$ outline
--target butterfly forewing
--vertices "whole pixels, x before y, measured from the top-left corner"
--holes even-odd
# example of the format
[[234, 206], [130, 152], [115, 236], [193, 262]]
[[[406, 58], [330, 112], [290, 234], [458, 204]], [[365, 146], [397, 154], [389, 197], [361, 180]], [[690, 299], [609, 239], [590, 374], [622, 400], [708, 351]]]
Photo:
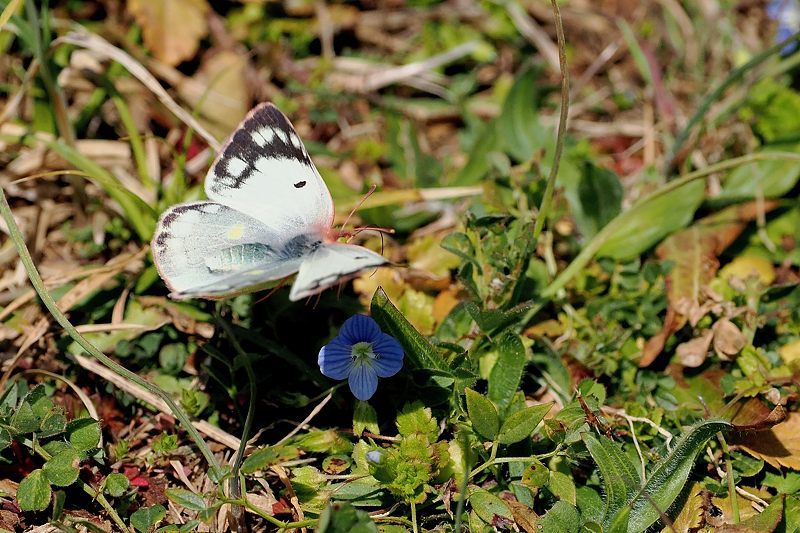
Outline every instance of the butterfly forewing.
[[333, 204], [329, 191], [288, 119], [272, 104], [266, 103], [258, 106], [247, 116], [234, 133], [213, 165], [206, 178], [205, 189], [209, 198], [253, 217], [274, 230], [287, 234], [314, 233], [326, 234], [333, 222]]
[[384, 257], [364, 247], [348, 244], [331, 243], [318, 246], [313, 253], [306, 257], [302, 263], [290, 294], [290, 299], [294, 301], [316, 294], [344, 280], [361, 271], [372, 267], [376, 267], [388, 263]]

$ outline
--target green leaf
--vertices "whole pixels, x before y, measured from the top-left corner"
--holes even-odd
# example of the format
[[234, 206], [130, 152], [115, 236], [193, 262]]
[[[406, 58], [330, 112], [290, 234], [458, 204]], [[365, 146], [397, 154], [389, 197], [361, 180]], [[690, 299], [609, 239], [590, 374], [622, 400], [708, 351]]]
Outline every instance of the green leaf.
[[320, 516], [319, 522], [316, 529], [317, 533], [377, 533], [378, 529], [367, 512], [355, 509], [350, 503], [337, 502], [328, 506]]
[[541, 150], [552, 141], [552, 137], [550, 128], [543, 127], [539, 120], [538, 109], [538, 86], [541, 68], [535, 66], [526, 68], [518, 75], [507, 95], [500, 115], [496, 121], [498, 134], [508, 153], [518, 161], [528, 161], [533, 157], [537, 150]]
[[564, 501], [558, 501], [547, 512], [542, 518], [539, 523], [540, 531], [544, 532], [577, 533], [581, 530], [581, 521], [579, 512], [574, 506]]
[[502, 444], [512, 444], [528, 438], [547, 413], [552, 408], [553, 403], [548, 403], [529, 407], [513, 413], [506, 418], [499, 430], [498, 441]]
[[47, 395], [44, 386], [41, 385], [37, 386], [28, 393], [23, 400], [23, 403], [30, 405], [35, 416], [41, 419], [51, 412], [54, 407], [54, 403]]
[[130, 480], [122, 473], [110, 473], [103, 482], [103, 488], [106, 493], [113, 497], [120, 497], [130, 488]]
[[97, 447], [99, 443], [101, 435], [101, 430], [99, 422], [89, 417], [72, 420], [67, 426], [67, 436], [70, 443], [79, 451], [87, 451]]
[[[784, 497], [780, 496], [772, 500], [768, 507], [761, 512], [757, 513], [746, 520], [742, 521], [739, 525], [743, 531], [760, 532], [769, 532], [776, 531], [783, 517], [784, 509]], [[788, 529], [785, 531], [797, 531], [795, 523], [793, 530]]]
[[383, 289], [379, 287], [373, 296], [370, 308], [371, 314], [383, 331], [396, 338], [403, 348], [410, 368], [433, 369], [449, 374], [449, 367], [446, 362], [437, 352], [433, 345], [408, 322], [403, 315], [391, 302]]
[[0, 427], [0, 450], [4, 449], [10, 445], [13, 439], [13, 437], [11, 433], [8, 429], [4, 427]]
[[26, 402], [22, 402], [14, 413], [11, 419], [10, 424], [16, 434], [22, 434], [36, 432], [39, 428], [40, 420], [35, 414], [31, 405]]
[[550, 478], [550, 469], [537, 459], [532, 458], [532, 462], [528, 464], [522, 474], [521, 482], [525, 486], [531, 489], [537, 489], [546, 485]]
[[177, 488], [170, 488], [165, 491], [167, 498], [174, 503], [188, 509], [198, 511], [205, 510], [208, 506], [203, 498], [203, 497], [189, 490]]
[[581, 232], [588, 238], [592, 237], [604, 226], [621, 212], [623, 189], [618, 176], [611, 170], [586, 162], [583, 171], [578, 187], [578, 195], [582, 217], [578, 219]]
[[599, 440], [588, 433], [583, 433], [582, 438], [589, 452], [599, 469], [602, 478], [605, 495], [606, 505], [604, 516], [604, 524], [607, 528], [615, 518], [618, 513], [633, 496], [641, 485], [641, 480], [634, 466], [623, 452], [607, 437], [601, 436]]
[[629, 259], [637, 256], [658, 242], [667, 235], [685, 226], [692, 221], [695, 211], [704, 198], [705, 185], [703, 181], [693, 181], [679, 187], [672, 191], [654, 198], [648, 198], [616, 217], [617, 228], [605, 241], [599, 249], [597, 255], [620, 260]]
[[148, 533], [162, 520], [166, 517], [166, 510], [162, 505], [156, 504], [156, 505], [141, 508], [131, 514], [130, 519], [131, 524], [135, 529], [141, 533]]
[[44, 464], [43, 469], [45, 476], [53, 485], [65, 487], [70, 485], [76, 481], [79, 475], [80, 455], [77, 450], [71, 448], [67, 448], [55, 455]]
[[436, 442], [438, 434], [438, 425], [436, 419], [432, 416], [432, 412], [430, 408], [426, 408], [422, 402], [416, 401], [405, 405], [397, 416], [396, 424], [400, 435], [405, 437], [417, 434], [425, 435], [429, 442]]
[[514, 523], [513, 515], [507, 504], [500, 498], [483, 489], [475, 489], [469, 496], [469, 502], [477, 515], [483, 520], [489, 524], [494, 524], [497, 516]]
[[494, 402], [501, 411], [505, 409], [518, 389], [525, 363], [525, 349], [519, 336], [508, 332], [500, 341], [498, 347], [498, 357], [491, 371], [488, 382], [488, 398]]
[[41, 438], [51, 437], [64, 432], [67, 424], [67, 419], [63, 412], [60, 408], [56, 407], [46, 414], [41, 421], [40, 427], [38, 435]]
[[494, 440], [497, 435], [499, 428], [499, 417], [496, 406], [487, 398], [471, 389], [467, 388], [465, 389], [467, 409], [468, 414], [474, 430], [479, 435], [489, 440]]
[[[773, 159], [757, 161], [738, 167], [731, 171], [723, 181], [722, 191], [714, 200], [721, 201], [742, 200], [754, 198], [761, 194], [766, 198], [773, 198], [782, 196], [794, 187], [800, 177], [800, 161]], [[784, 151], [796, 152], [800, 147], [794, 143], [787, 145], [774, 145], [766, 148], [761, 152]]]
[[702, 450], [709, 439], [718, 432], [729, 429], [733, 426], [727, 421], [711, 419], [699, 422], [680, 438], [671, 451], [656, 467], [650, 474], [646, 484], [633, 499], [628, 527], [628, 532], [644, 531], [660, 517], [659, 510], [663, 511], [667, 510], [680, 493], [694, 465], [695, 458]]
[[17, 501], [20, 507], [24, 511], [44, 511], [49, 505], [51, 497], [51, 488], [44, 474], [43, 470], [37, 469], [28, 474], [20, 483], [17, 489]]
[[355, 406], [353, 416], [353, 427], [354, 435], [360, 436], [365, 430], [378, 435], [380, 431], [377, 420], [377, 414], [374, 408], [366, 401], [358, 401]]
[[550, 473], [550, 477], [546, 486], [553, 494], [561, 500], [568, 502], [573, 505], [575, 505], [577, 499], [576, 488], [572, 477], [557, 470], [552, 470]]

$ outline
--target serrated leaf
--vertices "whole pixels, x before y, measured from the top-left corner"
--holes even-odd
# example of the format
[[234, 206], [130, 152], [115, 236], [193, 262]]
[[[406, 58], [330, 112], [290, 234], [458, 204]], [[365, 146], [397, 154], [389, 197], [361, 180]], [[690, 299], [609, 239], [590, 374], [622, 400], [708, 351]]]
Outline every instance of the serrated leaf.
[[469, 496], [469, 502], [476, 514], [483, 520], [489, 524], [495, 524], [498, 518], [507, 520], [513, 523], [513, 513], [503, 500], [491, 493], [483, 489], [475, 489]]
[[718, 432], [729, 429], [733, 426], [728, 422], [720, 420], [704, 420], [694, 425], [680, 438], [671, 451], [656, 467], [650, 474], [645, 485], [635, 496], [630, 505], [631, 509], [628, 525], [628, 533], [644, 531], [660, 517], [660, 512], [668, 510], [683, 488], [694, 465], [695, 459], [705, 446], [708, 440]]
[[122, 473], [111, 473], [105, 478], [103, 485], [104, 491], [112, 497], [120, 497], [130, 488], [130, 480]]
[[101, 435], [101, 430], [99, 422], [89, 417], [74, 420], [69, 423], [66, 429], [69, 442], [79, 451], [87, 451], [97, 447], [99, 443]]
[[590, 454], [600, 470], [605, 494], [606, 508], [604, 515], [604, 524], [610, 527], [611, 521], [615, 519], [618, 512], [633, 496], [641, 484], [641, 480], [634, 466], [623, 452], [609, 438], [601, 436], [599, 440], [588, 433], [583, 433], [582, 438]]
[[203, 498], [203, 497], [189, 490], [177, 488], [170, 488], [165, 491], [167, 498], [174, 503], [188, 509], [198, 511], [205, 510], [208, 506]]
[[148, 533], [162, 520], [166, 517], [166, 509], [161, 505], [157, 504], [152, 506], [139, 508], [138, 510], [131, 514], [130, 519], [131, 524], [139, 533]]
[[488, 382], [488, 396], [498, 407], [502, 411], [507, 407], [519, 386], [525, 362], [525, 349], [519, 336], [508, 332], [498, 343], [498, 357], [491, 371]]
[[426, 408], [422, 402], [417, 401], [410, 404], [405, 405], [397, 416], [396, 424], [400, 435], [405, 437], [417, 434], [425, 435], [429, 442], [435, 442], [438, 435], [438, 426], [430, 408]]
[[46, 509], [49, 505], [52, 492], [49, 484], [42, 469], [37, 469], [28, 474], [20, 483], [17, 489], [17, 502], [23, 511], [41, 511]]
[[527, 407], [508, 416], [503, 422], [499, 430], [498, 441], [502, 444], [512, 444], [528, 438], [547, 413], [552, 407], [553, 403], [549, 403]]
[[16, 410], [13, 415], [10, 422], [11, 426], [16, 434], [21, 434], [36, 432], [39, 428], [40, 419], [35, 414], [31, 405], [26, 402], [22, 402]]
[[434, 369], [449, 375], [449, 368], [445, 360], [441, 357], [432, 344], [415, 329], [387, 297], [383, 289], [379, 287], [373, 296], [370, 308], [371, 314], [382, 330], [396, 338], [403, 348], [410, 368]]
[[64, 487], [69, 486], [77, 480], [79, 474], [80, 456], [77, 450], [71, 448], [67, 448], [58, 453], [51, 458], [44, 464], [43, 469], [45, 476], [51, 484]]
[[467, 410], [473, 428], [477, 434], [489, 440], [494, 440], [497, 435], [500, 423], [497, 408], [489, 399], [473, 390], [466, 387], [465, 391]]

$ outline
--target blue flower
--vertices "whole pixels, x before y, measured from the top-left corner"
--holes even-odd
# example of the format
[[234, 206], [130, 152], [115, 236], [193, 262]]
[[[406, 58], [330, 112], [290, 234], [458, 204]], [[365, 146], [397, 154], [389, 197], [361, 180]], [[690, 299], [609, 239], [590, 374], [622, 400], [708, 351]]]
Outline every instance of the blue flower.
[[[775, 43], [780, 42], [786, 39], [793, 34], [800, 30], [800, 0], [772, 0], [767, 6], [766, 11], [767, 15], [772, 19], [778, 22], [778, 29], [775, 39]], [[780, 54], [785, 55], [792, 52], [797, 46], [797, 41], [789, 42], [782, 50]]]
[[358, 400], [367, 400], [376, 392], [378, 377], [385, 378], [395, 375], [402, 368], [404, 353], [396, 338], [382, 332], [377, 324], [372, 318], [362, 315], [354, 315], [346, 321], [341, 328], [338, 336], [319, 351], [318, 362], [322, 374], [330, 378], [339, 380], [347, 378], [352, 392]]

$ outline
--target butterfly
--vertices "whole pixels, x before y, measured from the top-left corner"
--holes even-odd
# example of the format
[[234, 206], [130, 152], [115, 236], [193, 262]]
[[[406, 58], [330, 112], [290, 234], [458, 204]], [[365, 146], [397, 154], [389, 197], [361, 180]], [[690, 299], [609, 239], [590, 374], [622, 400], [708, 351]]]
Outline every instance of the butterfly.
[[388, 263], [384, 257], [361, 246], [337, 242], [339, 234], [333, 229], [334, 205], [329, 191], [296, 132], [286, 116], [271, 103], [263, 103], [254, 108], [235, 130], [210, 168], [205, 181], [205, 190], [208, 200], [180, 204], [170, 207], [161, 215], [151, 244], [156, 268], [171, 291], [170, 296], [177, 299], [198, 297], [216, 299], [261, 289], [296, 273], [289, 300], [295, 301], [318, 293], [364, 270]]

